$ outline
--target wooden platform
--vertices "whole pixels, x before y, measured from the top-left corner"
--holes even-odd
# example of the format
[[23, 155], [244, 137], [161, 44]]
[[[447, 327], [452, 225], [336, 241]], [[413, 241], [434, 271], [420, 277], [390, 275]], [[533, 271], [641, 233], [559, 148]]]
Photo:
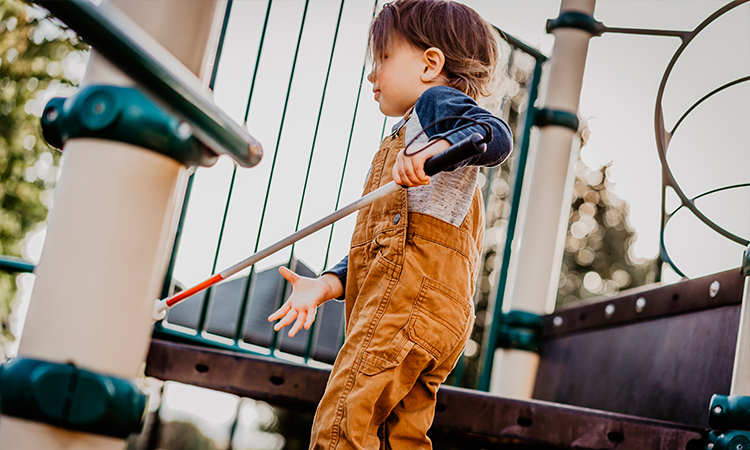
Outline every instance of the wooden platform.
[[[568, 448], [638, 450], [648, 449], [655, 450], [697, 449], [702, 448], [701, 440], [706, 431], [702, 428], [541, 401], [524, 401], [507, 399], [477, 391], [444, 386], [439, 390], [436, 418], [430, 434], [433, 439], [461, 439], [466, 448], [496, 444], [502, 448], [562, 449]], [[310, 411], [314, 410], [324, 390], [329, 371], [269, 358], [154, 340], [151, 345], [146, 372], [149, 376], [215, 389], [280, 405]]]

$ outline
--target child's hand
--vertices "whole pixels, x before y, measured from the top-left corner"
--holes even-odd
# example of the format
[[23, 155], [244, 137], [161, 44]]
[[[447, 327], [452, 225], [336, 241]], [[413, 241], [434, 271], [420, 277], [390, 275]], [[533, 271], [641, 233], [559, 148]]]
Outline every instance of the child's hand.
[[424, 143], [414, 144], [408, 148], [408, 153], [413, 156], [404, 156], [404, 149], [399, 152], [392, 174], [394, 181], [401, 186], [413, 187], [421, 185], [426, 185], [430, 183], [430, 178], [424, 173], [424, 164], [427, 159], [449, 148], [451, 143], [444, 139]]
[[333, 286], [322, 278], [312, 278], [302, 277], [282, 265], [279, 269], [282, 276], [293, 285], [292, 294], [282, 307], [267, 318], [270, 322], [281, 319], [275, 326], [273, 330], [277, 331], [297, 320], [289, 331], [288, 336], [292, 337], [303, 327], [308, 330], [315, 319], [317, 307], [330, 299], [338, 297], [344, 290], [336, 276], [329, 274], [339, 286]]

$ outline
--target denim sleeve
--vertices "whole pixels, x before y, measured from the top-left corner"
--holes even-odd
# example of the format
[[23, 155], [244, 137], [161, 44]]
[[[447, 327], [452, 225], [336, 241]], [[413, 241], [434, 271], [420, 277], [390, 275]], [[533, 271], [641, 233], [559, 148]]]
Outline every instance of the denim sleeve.
[[[344, 292], [345, 294], [346, 288], [347, 275], [348, 267], [348, 254], [341, 261], [331, 268], [325, 271], [321, 275], [327, 273], [331, 273], [337, 276], [341, 283], [344, 288]], [[343, 294], [335, 300], [344, 300], [344, 294]]]
[[[480, 155], [474, 156], [448, 170], [453, 170], [465, 166], [495, 166], [503, 162], [510, 155], [512, 148], [512, 135], [509, 126], [502, 120], [479, 106], [472, 98], [453, 88], [445, 86], [436, 86], [425, 91], [415, 103], [415, 112], [423, 128], [440, 119], [449, 116], [458, 116], [467, 117], [490, 124], [493, 131], [493, 139], [487, 146], [487, 151]], [[457, 143], [476, 132], [485, 135], [487, 131], [481, 126], [475, 125], [448, 135], [450, 131], [472, 122], [465, 120], [445, 120], [425, 130], [429, 140], [440, 139], [447, 139], [452, 145]]]

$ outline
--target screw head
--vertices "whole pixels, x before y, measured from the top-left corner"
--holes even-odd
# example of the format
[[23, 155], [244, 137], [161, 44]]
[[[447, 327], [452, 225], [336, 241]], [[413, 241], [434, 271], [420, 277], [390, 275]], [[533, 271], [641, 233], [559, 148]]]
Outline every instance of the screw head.
[[711, 298], [712, 298], [716, 297], [719, 292], [720, 288], [720, 284], [718, 281], [714, 280], [711, 284], [709, 288], [709, 294]]
[[555, 316], [553, 319], [553, 325], [557, 327], [561, 326], [563, 323], [563, 318], [559, 316]]
[[723, 409], [722, 406], [718, 405], [716, 405], [713, 409], [714, 414], [716, 414], [718, 415], [723, 413]]
[[57, 109], [51, 107], [46, 110], [45, 115], [45, 119], [49, 122], [53, 122], [59, 117], [59, 113]]
[[709, 442], [706, 444], [706, 448], [709, 450], [713, 449], [715, 444], [713, 442]]
[[177, 130], [177, 134], [179, 138], [185, 140], [192, 136], [192, 128], [189, 124], [185, 122], [181, 122], [178, 126]]
[[640, 297], [636, 300], [635, 305], [635, 309], [636, 313], [641, 313], [645, 308], [646, 304], [646, 300], [644, 297]]
[[616, 308], [614, 304], [610, 303], [605, 306], [605, 311], [604, 309], [606, 319], [611, 319], [613, 316], [615, 312]]

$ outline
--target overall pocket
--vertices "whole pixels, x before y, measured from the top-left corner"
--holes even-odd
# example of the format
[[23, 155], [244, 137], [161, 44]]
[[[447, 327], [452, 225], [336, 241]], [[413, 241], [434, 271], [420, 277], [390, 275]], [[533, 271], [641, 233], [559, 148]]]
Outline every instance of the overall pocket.
[[436, 358], [440, 359], [454, 350], [466, 332], [471, 311], [470, 299], [465, 299], [448, 287], [437, 281], [424, 277], [409, 320], [408, 332], [410, 338]]

